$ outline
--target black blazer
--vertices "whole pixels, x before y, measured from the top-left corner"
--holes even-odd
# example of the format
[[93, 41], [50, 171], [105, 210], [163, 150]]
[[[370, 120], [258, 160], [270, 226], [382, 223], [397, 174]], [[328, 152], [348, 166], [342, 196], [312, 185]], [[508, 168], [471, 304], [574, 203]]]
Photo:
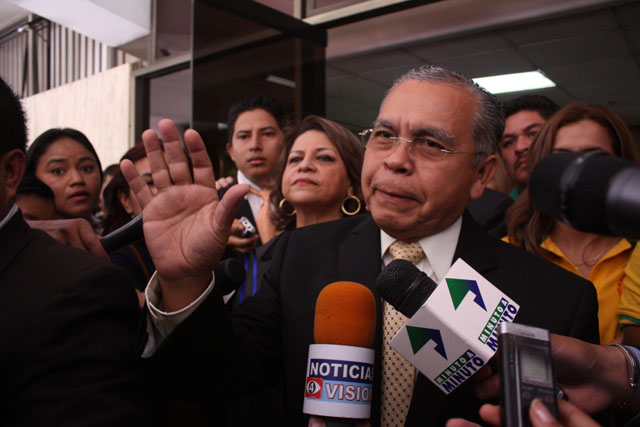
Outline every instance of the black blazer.
[[[226, 393], [254, 390], [280, 377], [284, 377], [287, 424], [294, 426], [307, 425], [307, 418], [302, 412], [304, 386], [308, 347], [313, 341], [313, 325], [315, 302], [319, 293], [325, 285], [338, 280], [348, 280], [365, 284], [381, 301], [373, 285], [381, 269], [379, 228], [368, 214], [341, 220], [298, 229], [281, 236], [274, 251], [271, 268], [264, 277], [259, 292], [227, 317], [219, 295], [214, 291], [202, 305], [166, 339], [154, 357], [155, 370], [165, 377], [174, 391], [192, 403], [203, 402], [205, 396], [223, 398]], [[595, 343], [599, 342], [596, 293], [592, 284], [548, 262], [489, 236], [465, 213], [454, 260], [460, 257], [522, 306], [516, 321]], [[470, 380], [447, 397], [424, 377], [419, 375], [406, 425], [442, 425], [449, 417], [460, 416], [478, 420], [477, 410], [481, 403], [473, 396]], [[375, 345], [376, 361], [372, 424], [379, 425], [381, 334], [381, 311], [379, 302]], [[187, 355], [184, 348], [195, 349]], [[170, 366], [181, 366], [172, 372]]]
[[41, 231], [30, 229], [18, 212], [0, 232], [0, 342], [0, 425], [21, 426], [50, 425], [78, 426], [149, 425], [150, 419], [147, 397], [139, 363], [133, 351], [140, 314], [133, 288], [124, 271], [93, 255], [58, 243]]

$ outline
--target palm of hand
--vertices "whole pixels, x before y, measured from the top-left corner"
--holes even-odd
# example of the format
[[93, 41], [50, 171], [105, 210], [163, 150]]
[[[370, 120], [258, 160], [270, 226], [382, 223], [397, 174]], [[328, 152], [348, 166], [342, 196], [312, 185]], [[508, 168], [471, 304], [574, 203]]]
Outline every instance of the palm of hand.
[[209, 274], [222, 256], [228, 235], [215, 221], [215, 212], [219, 204], [215, 190], [198, 184], [189, 184], [169, 188], [156, 196], [143, 211], [144, 234], [147, 246], [160, 276], [167, 280], [180, 280], [186, 277], [195, 277]]
[[143, 227], [146, 243], [157, 270], [164, 308], [168, 311], [176, 311], [185, 307], [201, 295], [211, 276], [212, 269], [219, 261], [224, 250], [235, 214], [243, 197], [248, 190], [248, 186], [240, 184], [228, 190], [222, 200], [218, 202], [213, 170], [205, 145], [198, 133], [192, 130], [185, 131], [183, 148], [174, 123], [169, 120], [162, 120], [157, 124], [165, 142], [161, 145], [157, 135], [153, 130], [144, 131], [142, 137], [156, 191], [152, 191], [145, 179], [140, 175], [132, 161], [126, 159], [121, 162], [121, 170], [136, 198], [143, 208]]

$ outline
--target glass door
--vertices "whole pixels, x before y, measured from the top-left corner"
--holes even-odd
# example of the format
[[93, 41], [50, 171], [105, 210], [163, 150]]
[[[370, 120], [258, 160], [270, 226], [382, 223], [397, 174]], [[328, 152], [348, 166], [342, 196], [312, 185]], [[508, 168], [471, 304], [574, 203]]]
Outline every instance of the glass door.
[[228, 110], [233, 103], [242, 98], [257, 94], [269, 95], [281, 102], [292, 119], [297, 119], [307, 114], [325, 114], [325, 70], [324, 55], [326, 43], [326, 31], [256, 2], [245, 0], [193, 0], [192, 7], [191, 83], [191, 126], [202, 134], [213, 162], [217, 177], [231, 174], [233, 166], [227, 156], [224, 148], [227, 141], [226, 123]]

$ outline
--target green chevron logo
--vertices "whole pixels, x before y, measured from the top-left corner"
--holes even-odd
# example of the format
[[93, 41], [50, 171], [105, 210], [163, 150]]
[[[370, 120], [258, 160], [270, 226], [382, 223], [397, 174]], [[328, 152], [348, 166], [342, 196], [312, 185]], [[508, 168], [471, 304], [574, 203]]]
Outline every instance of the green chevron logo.
[[414, 355], [430, 341], [433, 340], [436, 344], [434, 350], [440, 354], [443, 358], [447, 359], [445, 348], [440, 331], [435, 329], [423, 328], [410, 326], [406, 326], [406, 328], [409, 338]]
[[446, 280], [455, 310], [457, 309], [467, 294], [470, 292], [475, 295], [474, 302], [484, 310], [487, 311], [477, 283], [475, 280], [447, 278], [444, 280]]

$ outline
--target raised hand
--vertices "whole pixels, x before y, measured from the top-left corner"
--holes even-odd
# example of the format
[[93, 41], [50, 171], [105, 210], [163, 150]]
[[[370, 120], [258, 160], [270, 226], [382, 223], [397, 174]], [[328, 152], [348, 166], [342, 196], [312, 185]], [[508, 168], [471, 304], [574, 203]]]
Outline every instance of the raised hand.
[[158, 194], [154, 197], [145, 181], [138, 173], [132, 162], [124, 160], [120, 166], [123, 173], [143, 209], [143, 227], [146, 244], [156, 267], [163, 296], [163, 303], [165, 311], [175, 311], [189, 304], [201, 294], [211, 279], [211, 271], [221, 258], [225, 248], [233, 219], [243, 197], [248, 191], [248, 185], [236, 185], [229, 189], [221, 201], [218, 200], [212, 166], [200, 135], [195, 130], [186, 130], [184, 140], [193, 168], [193, 176], [173, 122], [165, 119], [157, 124], [164, 142], [164, 155], [156, 133], [152, 130], [145, 131], [142, 136], [152, 175]]

